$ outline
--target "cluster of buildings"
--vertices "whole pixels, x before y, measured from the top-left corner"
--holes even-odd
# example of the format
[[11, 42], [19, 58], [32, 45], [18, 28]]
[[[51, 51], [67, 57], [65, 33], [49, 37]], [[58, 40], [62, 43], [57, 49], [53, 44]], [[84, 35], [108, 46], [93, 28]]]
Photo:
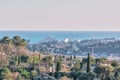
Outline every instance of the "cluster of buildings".
[[97, 39], [85, 40], [80, 40], [80, 39], [76, 41], [72, 41], [71, 39], [67, 38], [63, 41], [59, 41], [52, 37], [48, 37], [46, 38], [40, 42], [35, 44], [28, 44], [27, 49], [30, 49], [28, 50], [35, 52], [33, 51], [38, 51], [44, 54], [52, 53], [57, 54], [74, 55], [74, 54], [78, 55], [82, 55], [81, 56], [85, 54], [83, 53], [92, 53], [92, 49], [88, 47], [94, 47], [94, 53], [98, 53], [96, 54], [94, 55], [96, 56], [102, 56], [100, 55], [104, 56], [104, 54], [107, 54], [107, 56], [110, 54], [117, 54], [117, 56], [120, 56], [119, 54], [120, 52], [119, 47], [120, 49], [120, 45], [118, 45], [120, 42], [120, 40], [118, 40], [114, 38]]

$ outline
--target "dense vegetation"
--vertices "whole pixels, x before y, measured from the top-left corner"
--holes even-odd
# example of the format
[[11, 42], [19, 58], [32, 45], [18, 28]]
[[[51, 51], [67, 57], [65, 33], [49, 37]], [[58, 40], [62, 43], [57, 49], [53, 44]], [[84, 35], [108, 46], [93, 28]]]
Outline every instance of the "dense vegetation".
[[[86, 58], [80, 58], [75, 55], [73, 56], [58, 55], [50, 54], [45, 55], [41, 53], [36, 51], [32, 52], [26, 49], [27, 44], [28, 45], [26, 40], [21, 38], [20, 36], [16, 36], [11, 39], [9, 36], [5, 36], [4, 38], [0, 40], [0, 80], [34, 80], [34, 78], [36, 78], [39, 80], [43, 80], [45, 74], [45, 79], [47, 75], [47, 79], [45, 80], [52, 80], [53, 77], [53, 79], [66, 80], [69, 78], [69, 79], [78, 80], [95, 80], [93, 79], [108, 80], [112, 79], [115, 80], [120, 80], [120, 74], [119, 76], [120, 70], [120, 63], [117, 61], [110, 61], [105, 58], [94, 58], [89, 55], [91, 54], [88, 54]], [[42, 75], [42, 77], [39, 76]], [[37, 78], [38, 76], [40, 78]]]

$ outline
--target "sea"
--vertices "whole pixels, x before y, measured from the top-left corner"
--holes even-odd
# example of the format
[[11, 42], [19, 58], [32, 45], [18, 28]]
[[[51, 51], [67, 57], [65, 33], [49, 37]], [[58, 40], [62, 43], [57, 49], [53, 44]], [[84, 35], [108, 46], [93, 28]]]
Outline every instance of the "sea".
[[112, 38], [120, 39], [120, 32], [118, 31], [0, 31], [0, 39], [1, 39], [5, 36], [10, 36], [8, 37], [13, 38], [15, 36], [21, 36], [19, 37], [23, 38], [27, 40], [30, 40], [31, 45], [32, 44], [37, 43], [43, 40], [47, 37], [50, 36], [55, 38], [56, 40], [61, 41], [62, 41], [66, 38], [68, 38], [72, 40], [79, 40], [77, 39], [84, 40], [97, 39]]

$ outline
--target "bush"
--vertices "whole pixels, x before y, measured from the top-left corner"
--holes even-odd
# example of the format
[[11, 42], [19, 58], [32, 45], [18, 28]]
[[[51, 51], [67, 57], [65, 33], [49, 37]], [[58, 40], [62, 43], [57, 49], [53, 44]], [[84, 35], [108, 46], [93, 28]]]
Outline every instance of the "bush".
[[5, 67], [1, 69], [0, 72], [0, 78], [3, 79], [4, 79], [4, 77], [12, 73], [11, 72], [7, 67]]
[[30, 73], [32, 77], [37, 76], [38, 72], [36, 70], [32, 70]]
[[49, 76], [53, 76], [55, 74], [51, 72], [50, 71]]
[[120, 64], [116, 61], [114, 61], [110, 64], [114, 67], [120, 66], [118, 65]]
[[29, 79], [30, 78], [30, 74], [27, 70], [23, 69], [18, 69], [18, 71], [25, 79]]

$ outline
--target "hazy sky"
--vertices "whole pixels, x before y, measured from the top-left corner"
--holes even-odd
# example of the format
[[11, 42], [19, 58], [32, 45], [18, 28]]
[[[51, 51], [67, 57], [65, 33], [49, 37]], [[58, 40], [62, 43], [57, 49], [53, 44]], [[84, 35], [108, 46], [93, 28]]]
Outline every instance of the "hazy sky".
[[76, 31], [74, 30], [81, 31], [120, 31], [120, 0], [0, 0], [0, 30], [67, 30]]

